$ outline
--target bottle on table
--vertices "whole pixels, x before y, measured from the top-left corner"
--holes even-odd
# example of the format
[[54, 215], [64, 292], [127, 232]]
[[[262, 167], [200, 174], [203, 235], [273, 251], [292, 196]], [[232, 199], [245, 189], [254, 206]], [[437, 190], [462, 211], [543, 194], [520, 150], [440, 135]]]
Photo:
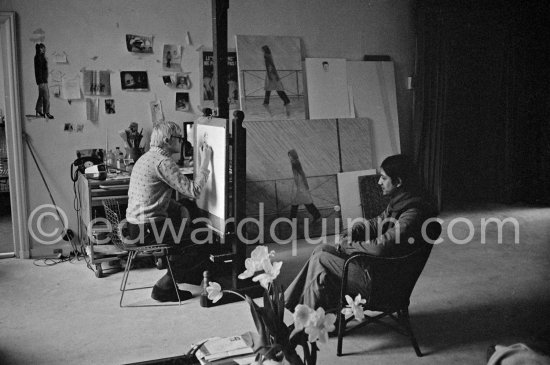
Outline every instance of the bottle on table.
[[116, 167], [118, 170], [122, 170], [124, 165], [124, 155], [120, 149], [119, 147], [116, 147], [115, 153], [116, 163]]
[[203, 307], [211, 307], [213, 303], [212, 302], [212, 301], [208, 299], [208, 293], [206, 289], [208, 287], [209, 279], [209, 273], [206, 269], [203, 273], [203, 279], [201, 284], [202, 292], [201, 290], [200, 302], [200, 306]]

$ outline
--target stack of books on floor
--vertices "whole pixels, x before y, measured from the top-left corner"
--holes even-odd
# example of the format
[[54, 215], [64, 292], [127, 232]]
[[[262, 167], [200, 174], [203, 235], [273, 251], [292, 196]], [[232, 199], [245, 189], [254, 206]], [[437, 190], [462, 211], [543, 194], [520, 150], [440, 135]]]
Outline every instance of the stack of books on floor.
[[196, 356], [202, 365], [247, 365], [253, 363], [255, 359], [255, 355], [252, 348], [247, 345], [241, 336], [231, 336], [222, 338], [218, 337], [212, 338], [203, 343], [196, 352]]

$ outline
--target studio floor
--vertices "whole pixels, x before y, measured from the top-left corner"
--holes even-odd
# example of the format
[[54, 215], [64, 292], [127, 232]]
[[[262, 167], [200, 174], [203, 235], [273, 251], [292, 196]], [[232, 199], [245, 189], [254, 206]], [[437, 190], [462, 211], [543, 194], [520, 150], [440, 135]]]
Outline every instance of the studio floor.
[[[436, 245], [412, 295], [410, 310], [412, 324], [425, 357], [417, 358], [407, 338], [377, 326], [365, 327], [345, 338], [342, 357], [336, 357], [336, 339], [332, 338], [325, 344], [320, 344], [318, 364], [486, 364], [486, 348], [491, 344], [509, 344], [528, 341], [549, 327], [550, 318], [550, 208], [520, 206], [487, 205], [458, 207], [441, 213], [444, 224], [443, 243]], [[121, 364], [180, 355], [186, 352], [193, 343], [208, 337], [238, 334], [253, 330], [254, 326], [245, 302], [238, 302], [212, 308], [202, 308], [199, 304], [199, 287], [186, 285], [196, 296], [182, 305], [139, 308], [119, 308], [119, 288], [122, 272], [117, 272], [100, 279], [96, 278], [83, 261], [66, 262], [52, 266], [42, 266], [44, 261], [5, 259], [0, 261], [1, 308], [0, 319], [0, 364]], [[275, 261], [283, 261], [280, 282], [286, 286], [295, 275], [315, 245], [297, 241], [297, 256], [292, 256], [292, 245], [269, 245], [276, 252]], [[497, 229], [487, 229], [486, 244], [481, 243], [480, 219], [493, 217], [502, 220], [510, 216], [519, 222], [519, 243], [515, 243], [515, 234], [512, 225], [505, 227], [499, 244]], [[132, 270], [129, 285], [152, 283], [163, 273], [153, 267]], [[132, 303], [153, 303], [148, 290], [130, 292], [127, 299]], [[470, 236], [470, 231], [473, 235], [469, 243], [456, 243]]]

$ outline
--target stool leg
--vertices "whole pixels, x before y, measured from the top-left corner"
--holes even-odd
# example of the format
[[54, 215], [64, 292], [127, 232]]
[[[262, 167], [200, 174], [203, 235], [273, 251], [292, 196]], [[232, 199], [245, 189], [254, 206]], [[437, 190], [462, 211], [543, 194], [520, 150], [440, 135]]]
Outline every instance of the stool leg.
[[127, 264], [125, 270], [125, 274], [122, 281], [121, 286], [121, 295], [119, 303], [119, 307], [123, 307], [122, 302], [123, 304], [123, 299], [127, 282], [131, 265], [134, 258], [137, 254], [137, 251], [130, 251], [128, 258]]

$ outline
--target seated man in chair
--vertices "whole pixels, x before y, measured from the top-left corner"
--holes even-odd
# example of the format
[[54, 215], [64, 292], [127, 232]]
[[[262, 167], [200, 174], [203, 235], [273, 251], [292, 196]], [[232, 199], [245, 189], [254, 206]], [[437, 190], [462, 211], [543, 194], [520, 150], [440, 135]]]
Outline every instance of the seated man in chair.
[[[382, 193], [391, 199], [384, 212], [377, 217], [354, 225], [349, 236], [348, 231], [342, 234], [340, 245], [323, 244], [315, 248], [307, 262], [285, 292], [285, 307], [293, 312], [297, 304], [304, 304], [314, 309], [322, 306], [327, 312], [337, 309], [339, 303], [340, 285], [342, 279], [344, 262], [353, 254], [362, 252], [377, 256], [394, 257], [404, 255], [411, 252], [421, 244], [425, 244], [421, 230], [423, 224], [427, 219], [436, 216], [436, 211], [422, 195], [417, 181], [415, 169], [411, 161], [403, 155], [396, 155], [386, 158], [381, 164], [379, 184], [382, 189]], [[369, 298], [370, 277], [367, 266], [357, 262], [349, 266], [348, 292], [361, 294], [362, 298]]]
[[[179, 168], [175, 161], [171, 158], [172, 154], [180, 152], [180, 144], [182, 139], [180, 127], [176, 123], [169, 121], [162, 121], [155, 124], [151, 135], [150, 150], [138, 159], [132, 171], [128, 193], [128, 207], [126, 212], [127, 228], [129, 243], [137, 244], [172, 243], [177, 244], [189, 237], [189, 223], [196, 217], [190, 217], [189, 212], [183, 205], [171, 198], [174, 189], [188, 199], [193, 200], [200, 196], [203, 187], [207, 181], [210, 173], [208, 169], [212, 154], [211, 146], [205, 146], [197, 176], [192, 180], [188, 179]], [[178, 301], [173, 282], [168, 271], [153, 287], [151, 297], [160, 302]], [[183, 282], [185, 275], [189, 273], [190, 269], [197, 264], [196, 258], [184, 255], [169, 255], [168, 258], [172, 264], [174, 275], [176, 282]], [[191, 299], [192, 295], [187, 291], [179, 290], [181, 300]]]

